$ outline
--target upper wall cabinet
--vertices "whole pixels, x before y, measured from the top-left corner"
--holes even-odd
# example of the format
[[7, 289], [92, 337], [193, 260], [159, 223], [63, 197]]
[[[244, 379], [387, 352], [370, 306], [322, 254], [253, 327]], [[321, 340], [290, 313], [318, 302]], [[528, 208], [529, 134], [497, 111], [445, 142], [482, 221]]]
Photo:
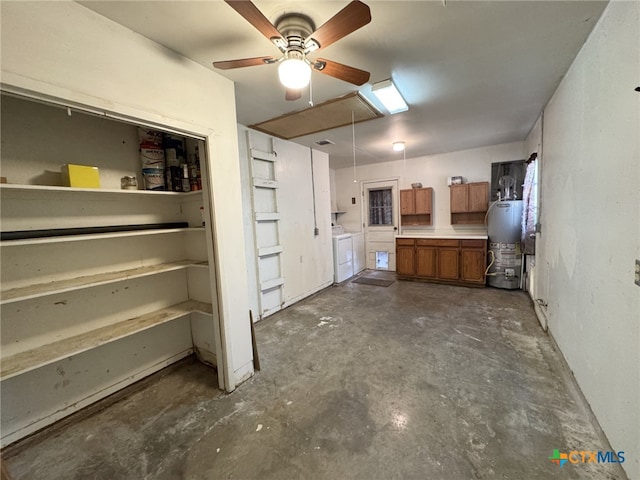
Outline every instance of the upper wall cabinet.
[[432, 202], [433, 188], [411, 188], [413, 189], [400, 190], [400, 201], [401, 225], [406, 226], [419, 226], [432, 224]]
[[450, 186], [451, 225], [462, 224], [483, 224], [488, 207], [488, 200], [489, 182], [475, 182]]

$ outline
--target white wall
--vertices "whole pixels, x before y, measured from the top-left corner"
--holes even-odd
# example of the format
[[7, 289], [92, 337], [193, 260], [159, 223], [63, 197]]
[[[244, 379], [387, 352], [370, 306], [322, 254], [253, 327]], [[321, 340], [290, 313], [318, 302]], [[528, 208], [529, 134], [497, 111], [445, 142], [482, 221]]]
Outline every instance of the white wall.
[[626, 451], [624, 467], [631, 479], [640, 477], [640, 288], [634, 285], [634, 260], [640, 258], [640, 127], [639, 115], [640, 94], [634, 91], [640, 79], [639, 56], [640, 2], [615, 2], [610, 3], [562, 82], [544, 111], [541, 192], [542, 198], [540, 248], [537, 252], [537, 263], [545, 262], [549, 275], [538, 275], [539, 287], [548, 281], [547, 292], [549, 330], [556, 340], [614, 450]]
[[[484, 226], [466, 226], [462, 227], [450, 225], [450, 200], [447, 178], [451, 176], [463, 176], [466, 182], [491, 181], [491, 163], [523, 159], [523, 142], [517, 142], [508, 144], [498, 145], [429, 156], [403, 159], [368, 165], [358, 166], [356, 170], [357, 184], [353, 182], [353, 167], [339, 169], [335, 170], [335, 193], [338, 210], [347, 212], [337, 218], [347, 231], [356, 232], [362, 231], [362, 211], [361, 182], [382, 179], [399, 178], [399, 189], [411, 188], [412, 183], [420, 182], [425, 187], [434, 187], [432, 226], [421, 229], [412, 228], [412, 231], [420, 230], [441, 233], [475, 230], [484, 230]], [[356, 205], [351, 202], [351, 197], [356, 197]], [[406, 226], [404, 231], [410, 231]]]
[[[540, 169], [543, 159], [542, 130], [542, 116], [540, 116], [532, 128], [524, 143], [523, 158], [528, 159], [532, 153], [537, 152], [538, 169]], [[526, 255], [527, 289], [531, 297], [535, 302], [538, 297], [538, 293], [536, 289], [537, 284], [536, 277], [545, 267], [538, 268], [536, 264], [536, 255]], [[546, 318], [544, 311], [538, 315], [542, 327], [546, 330]], [[545, 307], [536, 302], [536, 309], [545, 308]], [[540, 185], [538, 185], [538, 201], [540, 196]], [[539, 244], [539, 237], [536, 243]]]
[[73, 2], [1, 2], [2, 85], [4, 89], [60, 100], [64, 103], [87, 106], [99, 112], [108, 112], [193, 133], [207, 137], [207, 154], [211, 161], [212, 208], [215, 212], [213, 224], [220, 311], [224, 329], [223, 341], [228, 357], [225, 374], [231, 386], [252, 374], [252, 352], [248, 319], [246, 270], [244, 261], [241, 194], [233, 83], [211, 71]]
[[100, 183], [101, 188], [119, 189], [121, 176], [132, 175], [137, 177], [138, 184], [142, 185], [139, 154], [137, 128], [133, 125], [104, 118], [75, 112], [70, 117], [65, 109], [3, 95], [1, 100], [2, 118], [11, 119], [2, 123], [2, 176], [7, 177], [9, 183], [21, 184], [62, 185], [62, 177], [59, 169], [64, 163], [99, 165]]
[[[331, 284], [333, 280], [330, 189], [329, 161], [328, 154], [313, 149], [313, 186], [312, 182], [311, 159], [310, 149], [288, 141], [274, 139], [274, 149], [282, 161], [277, 162], [277, 173], [280, 184], [279, 193], [279, 205], [283, 219], [281, 223], [281, 242], [283, 246], [284, 299], [285, 305], [289, 305]], [[313, 190], [315, 190], [315, 203], [317, 224], [319, 229], [319, 236], [314, 236], [314, 222], [313, 209], [314, 201]]]
[[336, 192], [335, 183], [335, 169], [330, 169], [330, 187], [331, 207], [331, 211], [336, 213], [337, 209], [336, 196], [335, 197]]
[[[275, 174], [278, 182], [277, 197], [278, 210], [281, 215], [279, 226], [280, 244], [283, 248], [280, 265], [281, 273], [285, 280], [282, 292], [282, 306], [285, 307], [330, 285], [333, 279], [332, 260], [330, 177], [327, 154], [313, 149], [313, 176], [311, 166], [311, 153], [309, 148], [239, 126], [240, 155], [243, 189], [243, 202], [245, 225], [245, 239], [247, 251], [247, 264], [250, 271], [249, 280], [250, 299], [255, 321], [259, 318], [258, 296], [259, 290], [254, 241], [253, 217], [251, 209], [251, 184], [247, 138], [248, 131], [253, 148], [269, 152], [272, 148], [277, 154], [275, 165]], [[314, 190], [316, 217], [319, 235], [314, 235]]]

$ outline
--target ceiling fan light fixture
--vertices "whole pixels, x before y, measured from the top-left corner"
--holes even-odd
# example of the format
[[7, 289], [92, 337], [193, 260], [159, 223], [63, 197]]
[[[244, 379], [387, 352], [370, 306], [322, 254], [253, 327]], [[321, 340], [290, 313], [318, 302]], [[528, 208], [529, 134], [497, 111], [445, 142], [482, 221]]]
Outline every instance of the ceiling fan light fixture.
[[302, 58], [291, 58], [291, 57], [282, 61], [279, 66], [278, 69], [279, 78], [282, 85], [290, 89], [298, 90], [306, 87], [309, 83], [311, 75], [311, 67]]
[[372, 88], [372, 92], [384, 106], [388, 110], [390, 114], [394, 114], [406, 111], [409, 109], [407, 104], [391, 79], [389, 79], [373, 84]]
[[405, 142], [403, 141], [397, 141], [392, 144], [393, 151], [400, 152], [405, 150]]

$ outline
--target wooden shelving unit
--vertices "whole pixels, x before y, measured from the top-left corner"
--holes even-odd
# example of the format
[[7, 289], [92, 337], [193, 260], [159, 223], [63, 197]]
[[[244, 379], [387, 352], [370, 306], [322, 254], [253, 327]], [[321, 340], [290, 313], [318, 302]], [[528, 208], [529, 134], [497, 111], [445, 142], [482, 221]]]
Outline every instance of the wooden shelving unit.
[[91, 241], [131, 237], [135, 237], [149, 235], [161, 235], [179, 233], [199, 232], [204, 233], [205, 229], [201, 227], [191, 227], [187, 228], [159, 229], [141, 230], [137, 230], [118, 232], [104, 233], [81, 235], [66, 235], [38, 238], [11, 240], [6, 240], [0, 241], [0, 247], [4, 248], [14, 246], [37, 245], [56, 243], [61, 243]]
[[[0, 288], [1, 328], [0, 378], [3, 390], [2, 446], [21, 438], [153, 372], [194, 352], [206, 363], [215, 362], [219, 338], [215, 328], [215, 274], [210, 263], [213, 257], [210, 226], [203, 226], [202, 208], [208, 210], [206, 191], [199, 190], [190, 192], [80, 188], [40, 185], [0, 184], [3, 233], [12, 232], [0, 242], [2, 284]], [[113, 186], [121, 175], [141, 171], [137, 144], [129, 142], [132, 149], [124, 156], [96, 165], [107, 180], [105, 186]], [[27, 182], [39, 172], [59, 172], [60, 164], [47, 159], [29, 158], [29, 171], [22, 171], [20, 158], [12, 158], [12, 170], [2, 175]], [[104, 129], [107, 143], [122, 145], [121, 136], [137, 138], [137, 126], [119, 123], [115, 134], [110, 126]], [[10, 140], [12, 152], [45, 151], [47, 146], [24, 144], [25, 140]], [[62, 136], [84, 135], [68, 128], [58, 130], [54, 121], [49, 128]], [[47, 117], [46, 106], [25, 108], [32, 115]], [[53, 388], [63, 374], [68, 381], [61, 388]], [[45, 386], [42, 395], [32, 389], [35, 384]], [[199, 143], [199, 151], [206, 151], [202, 140], [190, 139]], [[90, 117], [85, 122], [111, 121]], [[100, 125], [94, 123], [91, 132], [99, 131]], [[56, 152], [58, 158], [66, 152]], [[28, 141], [39, 142], [30, 136]]]
[[197, 312], [212, 315], [212, 305], [194, 301], [187, 301], [176, 305], [120, 322], [88, 332], [73, 336], [54, 342], [34, 347], [29, 349], [1, 359], [0, 366], [0, 379], [4, 380], [30, 371], [35, 369], [117, 340], [153, 327], [185, 316], [193, 312]]
[[193, 267], [208, 268], [208, 263], [190, 260], [174, 262], [164, 264], [144, 266], [137, 268], [120, 271], [108, 272], [69, 279], [31, 285], [26, 287], [16, 288], [5, 291], [0, 291], [0, 304], [5, 304], [15, 302], [82, 289], [113, 283], [121, 282], [127, 280]]
[[136, 190], [114, 189], [92, 188], [80, 188], [59, 186], [39, 185], [9, 184], [0, 184], [0, 191], [42, 192], [42, 193], [49, 192], [53, 193], [62, 192], [71, 194], [78, 193], [88, 193], [92, 195], [97, 195], [101, 194], [110, 195], [132, 195], [151, 196], [184, 197], [199, 195], [203, 192], [199, 190], [188, 192], [179, 192], [155, 190]]

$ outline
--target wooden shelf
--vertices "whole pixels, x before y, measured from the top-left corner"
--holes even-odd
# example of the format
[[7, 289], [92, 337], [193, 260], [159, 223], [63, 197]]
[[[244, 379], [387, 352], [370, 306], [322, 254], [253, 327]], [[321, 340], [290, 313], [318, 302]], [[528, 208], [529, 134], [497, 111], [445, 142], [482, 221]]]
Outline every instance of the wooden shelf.
[[451, 212], [451, 225], [485, 225], [485, 220], [486, 212]]
[[275, 180], [263, 178], [254, 177], [253, 180], [253, 186], [259, 188], [277, 189], [278, 187], [278, 182]]
[[123, 281], [192, 267], [208, 267], [208, 263], [189, 260], [180, 261], [156, 265], [145, 266], [126, 270], [102, 273], [75, 278], [31, 285], [24, 287], [16, 288], [0, 292], [0, 304], [5, 304], [51, 295]]
[[283, 249], [284, 248], [280, 245], [275, 245], [277, 246], [263, 247], [258, 249], [258, 256], [260, 257], [264, 257], [282, 253]]
[[284, 278], [282, 277], [278, 277], [273, 279], [272, 279], [261, 282], [260, 287], [262, 292], [263, 292], [270, 289], [278, 287], [284, 284]]
[[212, 315], [212, 305], [190, 300], [170, 307], [129, 319], [124, 321], [28, 350], [3, 358], [0, 365], [0, 379], [4, 380], [86, 351], [185, 316], [193, 312], [197, 312]]
[[74, 235], [47, 237], [42, 238], [11, 240], [0, 241], [0, 247], [46, 244], [51, 243], [63, 243], [75, 241], [84, 241], [99, 240], [113, 238], [140, 236], [189, 232], [205, 232], [204, 227], [191, 227], [187, 228], [159, 229], [125, 231], [121, 232], [104, 233], [83, 235]]
[[180, 192], [153, 190], [134, 190], [114, 189], [92, 188], [81, 188], [57, 186], [37, 185], [3, 184], [0, 184], [0, 191], [31, 192], [40, 192], [44, 193], [49, 192], [86, 193], [93, 194], [132, 195], [155, 196], [189, 196], [201, 194], [202, 190], [187, 192]]
[[281, 217], [280, 213], [276, 212], [256, 212], [255, 215], [255, 219], [257, 222], [276, 221], [280, 220], [282, 218]]
[[402, 214], [401, 217], [401, 226], [428, 226], [432, 225], [431, 214]]

